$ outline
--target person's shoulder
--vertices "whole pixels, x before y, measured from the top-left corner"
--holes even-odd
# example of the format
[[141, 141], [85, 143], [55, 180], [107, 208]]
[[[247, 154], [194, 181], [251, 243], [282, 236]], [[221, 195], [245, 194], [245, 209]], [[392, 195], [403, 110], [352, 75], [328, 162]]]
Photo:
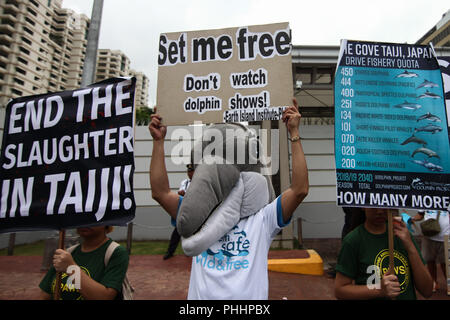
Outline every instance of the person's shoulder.
[[278, 209], [282, 209], [277, 207], [280, 206], [281, 206], [281, 201], [280, 203], [281, 196], [279, 196], [261, 208], [257, 213], [261, 214], [276, 213]]
[[67, 248], [65, 249], [70, 253], [71, 253], [72, 256], [77, 255], [81, 253], [81, 243], [78, 243], [74, 245]]
[[[118, 244], [114, 251], [114, 254], [124, 255], [122, 254], [128, 255], [128, 252], [126, 248], [120, 244], [121, 243], [116, 242]], [[115, 241], [112, 240], [111, 243], [115, 242]]]
[[[123, 246], [116, 242], [118, 244], [119, 244], [113, 251], [110, 259], [119, 262], [128, 263], [129, 259], [129, 257], [128, 250]], [[110, 245], [114, 242], [112, 241], [111, 240]]]
[[284, 221], [283, 215], [283, 211], [281, 203], [281, 194], [258, 211], [257, 215], [259, 215], [270, 221], [274, 224], [274, 226], [278, 228], [282, 228], [286, 226], [290, 223], [292, 216], [288, 221]]
[[363, 224], [361, 224], [355, 228], [346, 235], [343, 240], [343, 243], [352, 244], [358, 244], [361, 240], [362, 232], [363, 234], [365, 230]]

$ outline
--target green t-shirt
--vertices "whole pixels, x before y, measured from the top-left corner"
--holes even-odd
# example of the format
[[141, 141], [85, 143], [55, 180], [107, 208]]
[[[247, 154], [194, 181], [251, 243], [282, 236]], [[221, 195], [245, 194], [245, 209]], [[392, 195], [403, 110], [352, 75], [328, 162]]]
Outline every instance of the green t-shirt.
[[[360, 225], [347, 235], [343, 240], [336, 267], [336, 271], [354, 280], [356, 285], [371, 285], [375, 284], [376, 266], [382, 275], [386, 273], [389, 267], [389, 249], [387, 232], [377, 235], [367, 231], [364, 225]], [[399, 238], [394, 237], [394, 265], [395, 273], [399, 281], [401, 289], [401, 294], [396, 298], [400, 300], [409, 300], [416, 299], [415, 288], [407, 252]], [[412, 238], [414, 244], [420, 255], [423, 261], [420, 251]]]
[[[121, 299], [122, 284], [127, 271], [129, 259], [128, 253], [124, 247], [118, 246], [114, 251], [110, 258], [108, 265], [105, 268], [104, 259], [106, 251], [112, 240], [110, 239], [100, 247], [90, 252], [81, 252], [81, 245], [76, 247], [71, 254], [76, 264], [80, 267], [81, 271], [86, 273], [89, 277], [108, 288], [112, 288], [118, 291], [117, 299]], [[69, 276], [65, 273], [62, 273], [61, 282], [61, 300], [84, 300], [78, 289], [72, 284], [66, 284]], [[42, 290], [53, 297], [56, 280], [56, 272], [53, 266], [51, 267], [39, 285]]]

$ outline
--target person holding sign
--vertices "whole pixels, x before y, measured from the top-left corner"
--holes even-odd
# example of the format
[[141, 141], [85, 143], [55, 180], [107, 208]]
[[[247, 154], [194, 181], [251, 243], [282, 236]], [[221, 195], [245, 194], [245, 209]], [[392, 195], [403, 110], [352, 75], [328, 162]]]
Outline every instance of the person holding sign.
[[93, 227], [77, 228], [77, 232], [82, 239], [82, 243], [75, 248], [71, 253], [65, 250], [59, 249], [56, 250], [53, 258], [53, 266], [44, 277], [39, 285], [41, 292], [41, 299], [48, 300], [52, 298], [55, 291], [55, 280], [56, 272], [62, 272], [61, 283], [61, 300], [108, 300], [121, 299], [122, 284], [124, 280], [128, 266], [129, 258], [128, 254], [125, 248], [118, 246], [113, 252], [106, 266], [105, 265], [105, 255], [112, 240], [107, 237], [107, 233], [111, 232], [114, 227], [108, 226]]
[[[175, 227], [171, 235], [171, 236], [168, 249], [166, 253], [163, 257], [164, 260], [166, 260], [172, 257], [173, 257], [174, 253], [176, 250], [181, 238], [176, 228], [175, 221], [175, 220], [171, 221], [171, 222], [174, 226]], [[188, 188], [193, 176], [195, 170], [192, 164], [188, 164], [187, 167], [187, 172], [188, 178], [183, 180], [180, 185], [178, 192], [179, 196], [184, 196]]]
[[[300, 115], [297, 103], [294, 99], [294, 105], [287, 108], [283, 113], [282, 119], [285, 123], [289, 132], [292, 150], [292, 185], [278, 197], [268, 202], [255, 212], [228, 225], [229, 229], [219, 235], [219, 239], [193, 256], [188, 298], [193, 300], [208, 299], [268, 299], [268, 282], [267, 255], [273, 238], [283, 227], [289, 223], [293, 213], [306, 196], [309, 188], [307, 167], [299, 134]], [[167, 130], [160, 115], [154, 114], [148, 128], [154, 140], [150, 169], [150, 179], [152, 190], [152, 196], [168, 213], [172, 218], [177, 219], [177, 228], [181, 218], [193, 217], [183, 210], [184, 201], [193, 205], [188, 207], [193, 211], [201, 210], [205, 201], [192, 201], [198, 186], [201, 182], [214, 180], [213, 176], [207, 176], [208, 168], [217, 168], [215, 172], [219, 179], [226, 180], [230, 174], [221, 175], [224, 171], [232, 173], [237, 171], [234, 164], [219, 165], [215, 164], [199, 164], [196, 168], [195, 174], [185, 198], [170, 190], [164, 158], [164, 140]], [[206, 229], [211, 229], [212, 221], [220, 213], [223, 206], [228, 205], [229, 213], [257, 205], [259, 195], [268, 191], [264, 176], [255, 172], [242, 170], [237, 173], [238, 180], [229, 195], [212, 208], [210, 216], [198, 231], [194, 233], [194, 237]], [[239, 193], [240, 177], [255, 182], [247, 185], [248, 189], [258, 190], [248, 198], [233, 198], [234, 194]], [[214, 196], [211, 188], [199, 193]], [[207, 186], [221, 186], [220, 181], [216, 184], [211, 183]], [[189, 224], [189, 219], [183, 222]], [[185, 254], [186, 249], [182, 241]]]
[[447, 278], [444, 247], [445, 235], [449, 235], [450, 231], [449, 212], [445, 211], [430, 210], [424, 211], [420, 210], [414, 218], [415, 221], [427, 220], [432, 219], [436, 219], [441, 230], [436, 230], [434, 235], [430, 234], [425, 235], [422, 229], [423, 238], [422, 239], [422, 253], [427, 264], [427, 267], [433, 279], [433, 293], [440, 289], [437, 278], [437, 265], [440, 265], [444, 278]]
[[400, 220], [394, 220], [393, 226], [394, 236], [394, 263], [393, 272], [389, 271], [389, 257], [387, 223], [388, 209], [372, 208], [365, 208], [366, 219], [364, 223], [352, 231], [344, 238], [336, 267], [335, 294], [338, 299], [416, 299], [416, 288], [421, 295], [427, 298], [432, 295], [432, 279], [426, 267], [422, 257], [404, 222]]

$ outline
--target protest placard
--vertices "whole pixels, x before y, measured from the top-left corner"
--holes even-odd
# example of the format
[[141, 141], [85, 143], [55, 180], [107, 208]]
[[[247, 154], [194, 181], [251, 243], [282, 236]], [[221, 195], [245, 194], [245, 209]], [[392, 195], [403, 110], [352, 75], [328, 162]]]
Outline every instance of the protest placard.
[[159, 41], [157, 103], [158, 111], [166, 125], [176, 125], [191, 124], [195, 121], [210, 123], [273, 120], [281, 119], [282, 108], [292, 103], [293, 89], [291, 55], [291, 33], [288, 22], [276, 24], [187, 32], [181, 32], [161, 34]]
[[135, 201], [133, 193], [134, 155], [134, 124], [133, 126], [135, 78], [115, 78], [96, 83], [81, 89], [18, 98], [10, 101], [7, 106], [0, 163], [0, 232], [8, 232], [30, 230], [63, 229], [98, 224], [121, 225], [131, 220], [135, 212]]
[[430, 46], [402, 44], [353, 41], [342, 40], [335, 80], [335, 152], [337, 183], [337, 205], [347, 206], [424, 209], [446, 209], [450, 203], [450, 155], [447, 118], [441, 72], [433, 50]]

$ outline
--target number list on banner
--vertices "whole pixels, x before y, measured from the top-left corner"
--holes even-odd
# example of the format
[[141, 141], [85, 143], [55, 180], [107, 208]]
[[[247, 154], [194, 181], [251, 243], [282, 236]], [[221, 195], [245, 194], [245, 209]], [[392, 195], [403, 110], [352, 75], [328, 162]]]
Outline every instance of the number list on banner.
[[432, 48], [430, 46], [342, 40], [335, 80], [335, 151], [337, 186], [337, 205], [346, 206], [425, 209], [446, 209], [450, 203], [450, 156], [447, 118], [441, 73]]

